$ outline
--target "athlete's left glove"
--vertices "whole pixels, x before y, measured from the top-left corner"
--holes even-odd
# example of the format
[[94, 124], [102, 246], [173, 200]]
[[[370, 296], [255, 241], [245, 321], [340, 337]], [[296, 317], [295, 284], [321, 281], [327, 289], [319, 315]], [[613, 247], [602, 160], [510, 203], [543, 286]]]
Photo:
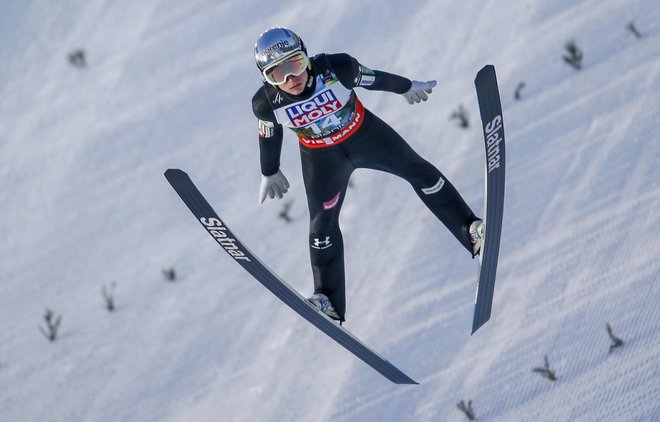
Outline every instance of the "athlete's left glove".
[[412, 81], [412, 85], [408, 92], [401, 94], [405, 97], [409, 104], [419, 103], [422, 101], [427, 101], [428, 95], [432, 92], [432, 88], [436, 86], [437, 82], [434, 80], [425, 82]]
[[276, 196], [281, 199], [288, 190], [290, 186], [288, 181], [281, 171], [282, 170], [278, 170], [278, 172], [270, 176], [266, 176], [262, 175], [260, 190], [260, 203], [264, 203], [266, 196], [270, 196], [270, 198], [274, 198]]

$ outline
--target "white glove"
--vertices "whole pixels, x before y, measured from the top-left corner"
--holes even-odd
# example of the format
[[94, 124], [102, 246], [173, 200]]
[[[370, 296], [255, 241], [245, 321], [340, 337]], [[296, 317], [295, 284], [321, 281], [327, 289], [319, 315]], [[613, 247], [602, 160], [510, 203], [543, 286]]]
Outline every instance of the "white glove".
[[419, 103], [422, 101], [427, 101], [428, 95], [432, 92], [432, 88], [436, 86], [437, 82], [434, 80], [425, 82], [413, 81], [411, 87], [408, 92], [401, 94], [405, 97], [409, 104]]
[[276, 196], [281, 199], [288, 190], [290, 186], [288, 181], [281, 171], [279, 169], [278, 172], [270, 176], [266, 176], [262, 175], [262, 178], [260, 188], [260, 203], [263, 203], [266, 198], [266, 196], [270, 196], [270, 198], [274, 198]]

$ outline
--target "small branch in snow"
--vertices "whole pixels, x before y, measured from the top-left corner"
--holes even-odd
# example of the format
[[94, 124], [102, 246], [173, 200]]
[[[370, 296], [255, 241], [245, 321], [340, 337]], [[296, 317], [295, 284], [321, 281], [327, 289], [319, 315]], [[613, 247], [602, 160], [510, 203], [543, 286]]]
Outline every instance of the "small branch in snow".
[[630, 21], [627, 25], [626, 27], [637, 39], [641, 39], [642, 37], [642, 35], [638, 30], [635, 25], [634, 21]]
[[464, 400], [462, 400], [458, 403], [457, 404], [457, 408], [463, 412], [470, 421], [472, 421], [476, 420], [476, 417], [474, 411], [472, 407], [472, 401], [468, 399], [467, 405]]
[[81, 49], [77, 49], [69, 54], [68, 57], [69, 63], [73, 66], [80, 69], [86, 67], [87, 64], [85, 51]]
[[556, 375], [554, 371], [550, 370], [547, 356], [548, 355], [544, 356], [544, 363], [545, 363], [543, 368], [539, 367], [533, 369], [533, 372], [539, 373], [540, 374], [546, 378], [551, 381], [556, 381]]
[[522, 90], [525, 86], [525, 82], [520, 82], [517, 86], [514, 93], [514, 99], [516, 100], [520, 100], [521, 96], [521, 92]]
[[563, 60], [577, 70], [581, 70], [582, 66], [583, 54], [582, 50], [579, 48], [575, 42], [571, 40], [572, 41], [567, 42], [565, 46], [566, 52], [569, 54], [562, 56]]
[[279, 213], [278, 217], [282, 219], [287, 223], [289, 223], [293, 221], [289, 213], [291, 209], [293, 202], [294, 201], [289, 201], [283, 205], [283, 210]]
[[39, 328], [42, 333], [49, 341], [54, 342], [56, 339], [58, 330], [62, 319], [61, 315], [55, 318], [54, 312], [47, 308], [44, 316], [45, 322], [46, 320], [47, 330], [40, 326]]
[[102, 291], [106, 306], [106, 309], [110, 312], [114, 311], [115, 309], [114, 298], [114, 291], [116, 286], [116, 282], [111, 283], [109, 290], [105, 287], [107, 286], [103, 286]]
[[467, 112], [463, 106], [464, 105], [460, 105], [459, 108], [450, 115], [450, 119], [453, 120], [457, 120], [458, 122], [458, 126], [466, 130], [469, 126], [469, 121], [468, 117]]
[[611, 340], [612, 340], [612, 344], [610, 346], [608, 354], [612, 352], [615, 349], [623, 346], [624, 342], [619, 338], [613, 334], [612, 329], [609, 323], [606, 324], [608, 334]]
[[170, 268], [166, 270], [162, 270], [164, 276], [166, 280], [172, 282], [176, 281], [177, 277], [176, 273], [174, 268]]

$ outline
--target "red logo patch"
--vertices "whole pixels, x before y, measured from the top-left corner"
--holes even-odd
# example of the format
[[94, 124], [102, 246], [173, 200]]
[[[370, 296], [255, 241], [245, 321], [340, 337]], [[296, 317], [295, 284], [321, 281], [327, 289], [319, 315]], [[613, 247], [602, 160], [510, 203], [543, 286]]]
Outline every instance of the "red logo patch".
[[323, 206], [324, 210], [329, 210], [333, 208], [338, 204], [340, 197], [340, 192], [338, 192], [333, 199], [323, 203]]

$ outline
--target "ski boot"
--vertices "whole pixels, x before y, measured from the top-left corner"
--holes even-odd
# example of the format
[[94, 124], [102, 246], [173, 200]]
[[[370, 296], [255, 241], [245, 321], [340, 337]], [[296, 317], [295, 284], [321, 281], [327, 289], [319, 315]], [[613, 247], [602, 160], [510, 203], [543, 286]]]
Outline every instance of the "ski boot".
[[340, 320], [340, 315], [336, 312], [329, 299], [325, 294], [321, 293], [315, 293], [314, 295], [307, 299], [312, 305], [331, 318], [335, 320]]
[[472, 245], [473, 251], [473, 257], [480, 253], [485, 235], [485, 223], [479, 219], [472, 222], [468, 230], [469, 234], [470, 241]]

